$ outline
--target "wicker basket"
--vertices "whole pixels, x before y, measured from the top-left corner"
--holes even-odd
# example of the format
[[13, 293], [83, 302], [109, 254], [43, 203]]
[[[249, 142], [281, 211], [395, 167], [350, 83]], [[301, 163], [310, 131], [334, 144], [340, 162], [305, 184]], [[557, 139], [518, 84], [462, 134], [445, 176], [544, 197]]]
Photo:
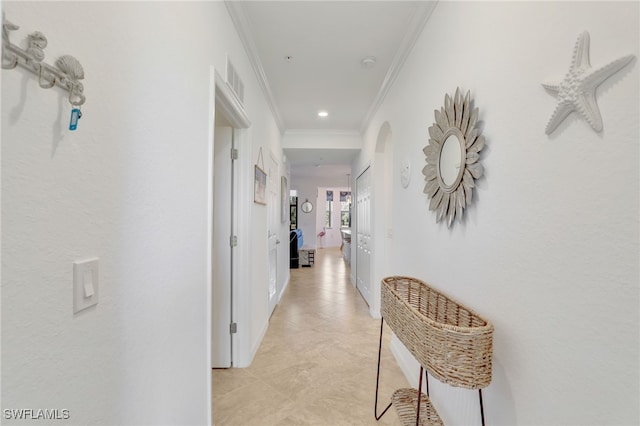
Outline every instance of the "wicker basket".
[[[408, 426], [416, 426], [416, 418], [418, 398], [417, 389], [404, 388], [396, 390], [393, 394], [391, 399], [394, 407], [403, 425]], [[420, 419], [418, 424], [422, 426], [444, 426], [443, 422], [426, 395], [422, 393], [420, 399]]]
[[382, 279], [381, 298], [381, 308], [382, 316], [400, 340], [427, 371], [441, 382], [454, 386], [472, 389], [480, 389], [490, 384], [492, 376], [492, 357], [493, 325], [474, 312], [437, 291], [418, 279], [400, 276], [395, 276]]

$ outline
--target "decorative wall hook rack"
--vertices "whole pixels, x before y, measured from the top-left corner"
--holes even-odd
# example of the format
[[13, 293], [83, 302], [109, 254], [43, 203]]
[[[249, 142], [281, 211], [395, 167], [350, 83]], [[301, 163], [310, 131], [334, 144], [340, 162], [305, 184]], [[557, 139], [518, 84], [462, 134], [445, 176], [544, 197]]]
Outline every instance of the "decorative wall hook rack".
[[69, 101], [75, 108], [84, 104], [86, 99], [83, 93], [84, 87], [80, 80], [84, 79], [84, 70], [79, 61], [71, 55], [66, 55], [59, 58], [53, 66], [43, 62], [45, 56], [44, 49], [48, 43], [47, 39], [43, 33], [37, 31], [28, 35], [28, 46], [26, 50], [10, 42], [9, 36], [11, 32], [20, 28], [6, 19], [3, 12], [2, 33], [2, 69], [12, 69], [19, 65], [37, 76], [40, 87], [45, 88], [50, 88], [57, 86], [69, 92]]

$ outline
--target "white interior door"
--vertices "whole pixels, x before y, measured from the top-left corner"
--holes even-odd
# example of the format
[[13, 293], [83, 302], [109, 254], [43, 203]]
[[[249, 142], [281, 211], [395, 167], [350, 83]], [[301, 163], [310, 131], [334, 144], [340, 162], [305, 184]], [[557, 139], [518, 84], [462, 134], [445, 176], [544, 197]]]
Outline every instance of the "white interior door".
[[230, 327], [232, 320], [231, 306], [232, 288], [232, 248], [230, 244], [230, 237], [232, 233], [232, 216], [233, 188], [231, 150], [233, 146], [233, 128], [225, 126], [216, 126], [214, 134], [214, 157], [213, 198], [214, 206], [213, 210], [212, 287], [212, 368], [227, 368], [231, 366], [232, 360], [232, 337]]
[[267, 187], [268, 229], [268, 254], [269, 260], [268, 264], [269, 270], [268, 297], [269, 315], [273, 312], [277, 303], [277, 247], [280, 242], [278, 236], [280, 225], [280, 220], [279, 183], [278, 165], [272, 154], [268, 155], [267, 165], [268, 183]]
[[371, 219], [371, 198], [372, 184], [370, 167], [368, 168], [356, 179], [356, 241], [357, 245], [356, 252], [356, 286], [369, 306], [371, 303], [371, 253], [372, 247], [371, 236], [372, 232]]

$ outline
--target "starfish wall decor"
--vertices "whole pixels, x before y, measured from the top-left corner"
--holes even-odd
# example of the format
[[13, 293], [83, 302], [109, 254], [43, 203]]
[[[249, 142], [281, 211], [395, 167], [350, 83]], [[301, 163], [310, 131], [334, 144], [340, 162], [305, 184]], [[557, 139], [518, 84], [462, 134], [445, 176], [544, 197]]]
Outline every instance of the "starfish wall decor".
[[550, 135], [570, 113], [575, 111], [587, 121], [596, 132], [600, 132], [603, 127], [601, 115], [596, 100], [596, 89], [601, 83], [621, 69], [633, 59], [635, 55], [626, 55], [598, 68], [591, 68], [589, 57], [589, 33], [585, 31], [578, 37], [570, 67], [562, 82], [555, 84], [542, 83], [543, 87], [553, 93], [558, 98], [558, 104], [551, 117], [546, 127], [545, 133]]

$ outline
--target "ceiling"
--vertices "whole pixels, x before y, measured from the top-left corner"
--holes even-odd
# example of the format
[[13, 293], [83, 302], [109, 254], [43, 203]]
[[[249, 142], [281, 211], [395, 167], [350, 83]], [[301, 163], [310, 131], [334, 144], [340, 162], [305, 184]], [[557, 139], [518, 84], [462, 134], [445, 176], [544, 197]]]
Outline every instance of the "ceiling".
[[[434, 7], [435, 2], [425, 1], [227, 1], [227, 6], [248, 54], [281, 132], [292, 130], [337, 131], [362, 133], [393, 82], [405, 59]], [[350, 164], [358, 150], [321, 150], [293, 149], [289, 147], [284, 151], [292, 167], [299, 171], [319, 163], [317, 158], [323, 158], [323, 167], [333, 164]], [[323, 118], [318, 116], [319, 111], [327, 111], [329, 116]], [[331, 164], [328, 159], [339, 161]]]
[[[318, 178], [328, 176], [337, 177], [341, 178], [351, 174], [351, 164], [359, 152], [359, 149], [303, 149], [289, 148], [284, 150], [290, 165], [290, 172], [292, 176]], [[345, 178], [344, 182], [347, 182]]]

